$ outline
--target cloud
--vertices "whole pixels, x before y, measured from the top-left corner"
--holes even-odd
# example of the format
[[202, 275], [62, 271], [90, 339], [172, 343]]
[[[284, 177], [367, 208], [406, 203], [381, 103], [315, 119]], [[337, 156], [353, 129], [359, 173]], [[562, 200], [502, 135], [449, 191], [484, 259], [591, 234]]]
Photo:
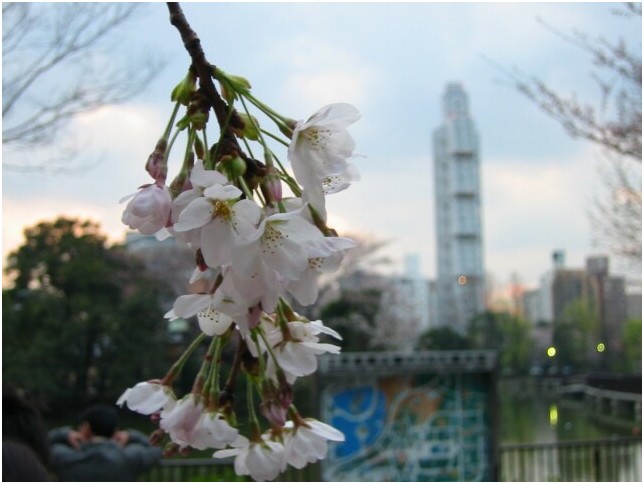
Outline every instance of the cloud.
[[328, 103], [350, 100], [353, 104], [364, 106], [370, 94], [370, 79], [373, 79], [373, 69], [349, 46], [336, 44], [330, 39], [326, 38], [322, 41], [309, 34], [300, 34], [281, 42], [276, 42], [269, 53], [280, 64], [284, 79], [281, 90], [280, 106], [290, 109], [302, 109], [315, 110]]
[[564, 249], [570, 256], [570, 263], [583, 264], [582, 254], [587, 254], [590, 248], [590, 228], [587, 211], [593, 190], [594, 178], [594, 150], [583, 149], [570, 159], [560, 160], [546, 158], [525, 160], [485, 160], [483, 170], [483, 220], [487, 271], [508, 276], [512, 271], [516, 271], [531, 283], [537, 282], [539, 276], [550, 267], [549, 261], [551, 250]]
[[[51, 220], [63, 215], [70, 217], [89, 218], [100, 222], [103, 230], [114, 240], [121, 238], [125, 229], [120, 220], [123, 207], [118, 201], [124, 196], [137, 190], [138, 186], [151, 180], [144, 170], [145, 161], [163, 130], [165, 121], [155, 109], [142, 106], [131, 105], [127, 106], [108, 106], [94, 112], [82, 115], [75, 119], [72, 128], [73, 136], [92, 147], [82, 153], [83, 158], [91, 161], [102, 160], [97, 166], [76, 174], [61, 175], [3, 172], [3, 255], [22, 243], [22, 233], [25, 228], [43, 220]], [[19, 153], [6, 150], [2, 154], [15, 164], [20, 161]]]

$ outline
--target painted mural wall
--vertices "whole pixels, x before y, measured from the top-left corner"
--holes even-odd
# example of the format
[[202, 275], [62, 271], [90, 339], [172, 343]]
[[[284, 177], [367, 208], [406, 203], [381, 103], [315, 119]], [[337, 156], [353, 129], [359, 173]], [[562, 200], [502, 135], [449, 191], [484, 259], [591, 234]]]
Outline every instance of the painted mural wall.
[[[336, 361], [333, 368], [322, 366], [320, 402], [320, 418], [345, 433], [345, 441], [330, 447], [328, 458], [323, 462], [321, 478], [325, 481], [491, 481], [495, 479], [493, 422], [494, 358], [468, 360], [461, 351], [459, 360], [440, 358], [440, 352], [428, 352], [421, 355], [406, 355], [375, 353], [369, 358], [357, 353], [343, 355], [344, 361]], [[469, 368], [461, 368], [461, 361], [469, 361]], [[478, 362], [480, 367], [472, 367], [472, 361]]]

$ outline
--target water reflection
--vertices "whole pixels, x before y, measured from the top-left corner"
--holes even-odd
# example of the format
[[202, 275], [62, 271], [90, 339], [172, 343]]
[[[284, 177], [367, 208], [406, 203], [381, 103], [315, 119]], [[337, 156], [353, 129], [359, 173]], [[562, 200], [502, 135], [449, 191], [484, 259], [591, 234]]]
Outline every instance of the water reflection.
[[631, 442], [621, 440], [608, 440], [599, 445], [588, 442], [619, 437], [628, 437], [639, 434], [639, 424], [635, 422], [619, 421], [608, 419], [590, 411], [583, 402], [565, 399], [551, 391], [545, 391], [537, 386], [522, 382], [504, 382], [500, 385], [499, 402], [499, 444], [535, 444], [530, 450], [520, 447], [506, 449], [501, 456], [501, 478], [505, 481], [610, 481], [614, 482], [631, 481], [641, 481], [641, 448]]
[[578, 440], [586, 440], [632, 436], [637, 430], [634, 423], [630, 425], [626, 422], [616, 422], [606, 423], [586, 409], [584, 403], [565, 399], [552, 392], [527, 388], [523, 386], [502, 385], [499, 396], [499, 440], [501, 444], [536, 443], [548, 443]]

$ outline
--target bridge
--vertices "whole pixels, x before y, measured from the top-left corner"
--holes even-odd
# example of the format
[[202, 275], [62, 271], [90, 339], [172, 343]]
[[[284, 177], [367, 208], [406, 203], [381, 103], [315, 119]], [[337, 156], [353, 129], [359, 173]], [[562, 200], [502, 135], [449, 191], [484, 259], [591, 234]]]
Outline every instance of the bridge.
[[641, 423], [642, 409], [641, 376], [612, 375], [608, 374], [589, 374], [560, 386], [557, 391], [560, 395], [581, 398], [588, 404], [590, 409], [600, 414]]

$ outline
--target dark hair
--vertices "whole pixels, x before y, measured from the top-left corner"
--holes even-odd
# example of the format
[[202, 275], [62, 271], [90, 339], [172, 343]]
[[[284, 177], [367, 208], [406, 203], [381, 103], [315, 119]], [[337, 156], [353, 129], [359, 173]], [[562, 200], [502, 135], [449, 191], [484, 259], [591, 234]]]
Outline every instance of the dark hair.
[[114, 407], [104, 404], [95, 404], [86, 409], [80, 416], [80, 423], [86, 422], [88, 423], [93, 434], [98, 436], [107, 437], [112, 437], [118, 425], [118, 413]]
[[16, 441], [7, 440], [3, 440], [2, 445], [2, 480], [5, 482], [19, 482], [50, 481], [52, 480], [46, 469], [37, 455], [31, 448], [24, 444]]
[[48, 466], [49, 458], [49, 444], [46, 425], [40, 413], [32, 402], [24, 396], [13, 386], [4, 386], [2, 398], [2, 433], [3, 443], [8, 440], [22, 443], [32, 449], [43, 464]]

